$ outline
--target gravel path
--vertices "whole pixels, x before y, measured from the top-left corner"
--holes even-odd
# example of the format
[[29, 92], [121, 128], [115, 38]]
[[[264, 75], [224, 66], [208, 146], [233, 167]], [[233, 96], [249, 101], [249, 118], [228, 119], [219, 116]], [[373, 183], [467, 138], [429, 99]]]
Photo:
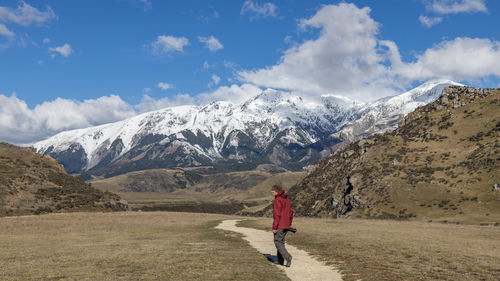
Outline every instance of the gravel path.
[[[287, 267], [276, 265], [285, 271], [286, 275], [293, 281], [311, 280], [324, 281], [329, 280], [338, 281], [342, 281], [342, 278], [339, 272], [332, 268], [312, 258], [307, 252], [298, 249], [293, 246], [287, 244], [286, 247], [292, 256], [293, 257], [291, 267], [287, 268]], [[240, 233], [244, 235], [244, 239], [248, 241], [252, 247], [256, 248], [260, 252], [267, 256], [276, 256], [276, 249], [273, 242], [273, 236], [272, 232], [242, 227], [236, 227], [237, 220], [223, 220], [216, 228]], [[294, 235], [290, 233], [287, 235]]]

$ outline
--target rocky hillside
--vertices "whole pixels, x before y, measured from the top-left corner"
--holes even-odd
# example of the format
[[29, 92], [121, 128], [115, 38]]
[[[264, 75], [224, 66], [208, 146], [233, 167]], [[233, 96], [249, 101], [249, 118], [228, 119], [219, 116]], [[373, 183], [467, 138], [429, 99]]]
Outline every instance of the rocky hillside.
[[452, 222], [484, 222], [499, 225], [500, 216], [500, 89], [476, 89], [468, 87], [452, 86], [444, 89], [442, 96], [434, 102], [419, 108], [400, 121], [399, 128], [391, 132], [371, 136], [351, 144], [335, 153], [320, 163], [314, 171], [289, 191], [297, 215], [312, 216], [385, 218], [404, 219], [436, 220]]
[[86, 211], [110, 211], [125, 210], [126, 206], [117, 195], [107, 192], [100, 191], [92, 187], [79, 178], [68, 175], [60, 164], [49, 156], [36, 153], [29, 148], [23, 148], [0, 142], [0, 216], [34, 214], [53, 212]]

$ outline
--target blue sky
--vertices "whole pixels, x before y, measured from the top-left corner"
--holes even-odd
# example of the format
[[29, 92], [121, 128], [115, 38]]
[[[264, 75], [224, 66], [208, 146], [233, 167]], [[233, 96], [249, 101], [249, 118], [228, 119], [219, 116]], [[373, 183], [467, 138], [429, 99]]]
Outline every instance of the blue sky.
[[116, 121], [145, 111], [181, 104], [201, 104], [215, 100], [241, 101], [268, 87], [310, 95], [335, 94], [366, 101], [397, 93], [431, 79], [446, 78], [478, 87], [500, 87], [500, 1], [470, 0], [301, 1], [295, 0], [269, 1], [221, 1], [98, 0], [10, 1], [0, 1], [0, 140], [18, 143], [35, 141], [61, 131]]

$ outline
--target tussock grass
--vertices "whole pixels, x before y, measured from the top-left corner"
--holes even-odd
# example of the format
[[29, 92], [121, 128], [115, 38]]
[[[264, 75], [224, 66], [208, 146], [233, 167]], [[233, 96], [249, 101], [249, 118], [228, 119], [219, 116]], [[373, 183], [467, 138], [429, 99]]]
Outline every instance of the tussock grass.
[[284, 273], [268, 263], [262, 255], [252, 248], [238, 235], [213, 228], [220, 220], [234, 217], [220, 215], [158, 212], [126, 212], [121, 213], [79, 213], [53, 214], [38, 216], [10, 217], [0, 218], [0, 280], [288, 280]]
[[[293, 221], [298, 233], [287, 235], [287, 242], [309, 252], [340, 269], [346, 280], [459, 280], [500, 280], [500, 227], [465, 225], [456, 225], [405, 221], [357, 220], [298, 218]], [[241, 222], [242, 226], [259, 228], [269, 230], [272, 222], [270, 219], [258, 219]]]

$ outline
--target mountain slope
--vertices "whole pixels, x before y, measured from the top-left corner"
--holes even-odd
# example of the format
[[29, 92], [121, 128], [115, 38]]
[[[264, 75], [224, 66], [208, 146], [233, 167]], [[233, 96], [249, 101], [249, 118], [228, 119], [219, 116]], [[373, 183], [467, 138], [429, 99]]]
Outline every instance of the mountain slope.
[[136, 170], [214, 165], [220, 169], [233, 170], [251, 169], [262, 163], [273, 163], [292, 170], [299, 170], [303, 167], [317, 162], [331, 153], [334, 146], [341, 141], [333, 134], [367, 116], [375, 116], [374, 122], [365, 122], [355, 130], [355, 136], [370, 131], [374, 126], [380, 131], [393, 124], [380, 125], [380, 120], [387, 118], [391, 120], [419, 104], [438, 98], [441, 88], [454, 83], [449, 80], [425, 84], [414, 90], [392, 98], [378, 101], [370, 106], [344, 98], [332, 96], [306, 99], [302, 97], [269, 89], [243, 103], [214, 102], [204, 106], [184, 106], [168, 108], [139, 115], [123, 121], [85, 129], [64, 132], [34, 145], [38, 152], [49, 154], [63, 164], [68, 172], [102, 176], [111, 176]]
[[308, 216], [393, 218], [406, 219], [411, 218], [476, 223], [481, 222], [500, 223], [500, 191], [494, 186], [500, 182], [500, 91], [492, 89], [477, 89], [466, 87], [451, 86], [445, 89], [441, 97], [433, 103], [421, 107], [407, 116], [395, 131], [371, 136], [351, 144], [321, 162], [315, 170], [289, 191], [297, 214]]
[[234, 104], [226, 102], [216, 102], [203, 106], [186, 106], [174, 107], [143, 114], [123, 121], [85, 129], [64, 132], [34, 145], [37, 151], [50, 155], [62, 162], [70, 173], [110, 174], [149, 168], [210, 165], [218, 162], [241, 163], [245, 162], [285, 164], [301, 160], [303, 166], [318, 160], [321, 149], [310, 145], [320, 140], [326, 140], [327, 145], [332, 145], [337, 141], [328, 139], [331, 132], [338, 130], [349, 121], [355, 119], [355, 114], [360, 105], [348, 100], [334, 97], [326, 97], [316, 100], [307, 100], [289, 93], [266, 90], [259, 95], [241, 104]]
[[31, 149], [18, 147], [0, 142], [0, 216], [34, 214], [50, 212], [81, 211], [103, 211], [126, 210], [126, 205], [122, 203], [117, 195], [106, 192], [102, 192], [92, 187], [81, 179], [68, 175], [62, 166], [49, 156], [35, 153]]
[[395, 129], [399, 120], [400, 119], [416, 109], [418, 107], [431, 103], [441, 96], [442, 91], [445, 87], [452, 86], [465, 86], [449, 80], [441, 80], [439, 81], [430, 81], [423, 84], [416, 88], [397, 96], [384, 98], [378, 100], [361, 109], [360, 112], [360, 118], [348, 125], [338, 132], [333, 136], [349, 142], [350, 142], [375, 133], [380, 133], [390, 129]]

